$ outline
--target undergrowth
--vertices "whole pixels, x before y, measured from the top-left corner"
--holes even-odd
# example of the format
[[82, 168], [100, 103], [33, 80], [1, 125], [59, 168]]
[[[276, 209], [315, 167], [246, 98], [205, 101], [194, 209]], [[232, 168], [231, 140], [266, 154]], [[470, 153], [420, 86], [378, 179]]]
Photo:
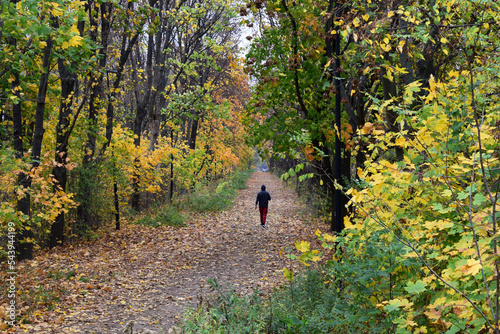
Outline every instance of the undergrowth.
[[161, 208], [158, 212], [154, 213], [151, 215], [145, 215], [136, 220], [136, 224], [153, 227], [166, 226], [180, 227], [185, 226], [186, 216], [179, 212], [177, 208], [173, 206], [166, 206]]
[[202, 186], [197, 187], [194, 192], [182, 200], [181, 207], [189, 211], [200, 212], [217, 212], [226, 210], [232, 205], [239, 191], [237, 190], [246, 189], [246, 182], [252, 174], [251, 170], [242, 171], [236, 172], [227, 178], [220, 180], [217, 182], [204, 187]]
[[212, 282], [213, 295], [185, 313], [184, 320], [181, 328], [182, 333], [202, 333], [206, 334], [225, 333], [287, 333], [291, 334], [302, 333], [371, 333], [396, 333], [395, 320], [404, 311], [396, 308], [388, 312], [384, 307], [380, 307], [381, 303], [404, 293], [402, 283], [386, 274], [403, 265], [408, 271], [408, 275], [414, 275], [418, 265], [410, 258], [407, 263], [394, 263], [393, 258], [402, 248], [398, 245], [382, 245], [375, 234], [370, 237], [370, 246], [364, 254], [356, 254], [355, 247], [345, 251], [342, 260], [338, 262], [333, 260], [307, 267], [295, 274], [286, 285], [278, 288], [268, 296], [263, 296], [258, 290], [249, 296], [241, 296], [233, 290], [221, 288], [216, 282]]
[[237, 190], [246, 189], [246, 182], [252, 174], [250, 170], [236, 172], [225, 178], [207, 185], [198, 185], [191, 194], [185, 194], [180, 198], [172, 203], [164, 203], [156, 205], [147, 212], [135, 220], [136, 224], [153, 227], [166, 226], [180, 227], [184, 226], [187, 220], [187, 216], [186, 212], [214, 212], [223, 211], [229, 208], [233, 203], [239, 191]]
[[233, 290], [224, 291], [217, 283], [211, 283], [214, 294], [211, 298], [200, 303], [197, 308], [188, 309], [185, 314], [181, 333], [201, 333], [205, 334], [226, 333], [287, 333], [291, 334], [302, 333], [391, 333], [391, 318], [385, 317], [383, 313], [371, 304], [359, 304], [357, 298], [352, 293], [353, 286], [343, 286], [342, 281], [332, 280], [332, 276], [324, 268], [308, 269], [296, 276], [291, 283], [277, 290], [269, 296], [263, 297], [257, 290], [249, 296], [240, 296]]

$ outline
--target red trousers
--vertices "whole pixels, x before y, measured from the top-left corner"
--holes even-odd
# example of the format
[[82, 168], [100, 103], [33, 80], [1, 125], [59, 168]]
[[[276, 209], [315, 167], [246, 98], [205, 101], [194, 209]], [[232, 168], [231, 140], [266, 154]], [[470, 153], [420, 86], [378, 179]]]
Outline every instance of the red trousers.
[[260, 215], [260, 220], [262, 225], [264, 225], [266, 222], [267, 215], [268, 209], [268, 207], [259, 207]]

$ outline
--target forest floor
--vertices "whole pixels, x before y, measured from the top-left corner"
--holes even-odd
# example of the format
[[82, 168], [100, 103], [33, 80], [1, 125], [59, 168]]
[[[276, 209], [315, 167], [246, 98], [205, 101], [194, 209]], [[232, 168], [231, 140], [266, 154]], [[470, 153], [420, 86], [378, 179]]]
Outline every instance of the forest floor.
[[[283, 268], [297, 267], [297, 263], [290, 260], [285, 256], [297, 240], [315, 241], [314, 231], [327, 229], [313, 218], [292, 190], [285, 187], [281, 181], [270, 173], [255, 172], [247, 182], [248, 188], [240, 191], [232, 208], [224, 212], [192, 215], [187, 227], [147, 227], [124, 223], [121, 231], [110, 231], [104, 236], [93, 241], [42, 252], [34, 260], [25, 261], [18, 265], [19, 273], [17, 283], [21, 297], [17, 304], [21, 315], [28, 323], [10, 332], [49, 333], [122, 333], [123, 326], [130, 320], [134, 320], [136, 333], [140, 333], [145, 329], [167, 333], [182, 317], [182, 313], [188, 306], [196, 307], [200, 299], [211, 294], [209, 279], [216, 279], [219, 285], [226, 288], [230, 285], [238, 293], [249, 294], [256, 289], [265, 294], [284, 283]], [[255, 209], [255, 197], [262, 184], [266, 185], [272, 197], [269, 209], [267, 228], [263, 229], [260, 225], [258, 210]], [[0, 323], [0, 329], [6, 330], [5, 325]], [[5, 311], [5, 299], [1, 307]]]

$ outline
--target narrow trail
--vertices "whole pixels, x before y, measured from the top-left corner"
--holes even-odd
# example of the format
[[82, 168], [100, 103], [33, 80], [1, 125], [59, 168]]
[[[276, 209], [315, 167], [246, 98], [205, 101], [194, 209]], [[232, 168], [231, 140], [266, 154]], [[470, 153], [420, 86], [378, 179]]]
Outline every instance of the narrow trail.
[[[240, 192], [233, 207], [225, 212], [194, 216], [187, 227], [177, 229], [169, 227], [149, 228], [128, 224], [123, 230], [88, 245], [73, 250], [71, 254], [59, 259], [59, 264], [78, 262], [77, 271], [95, 279], [82, 283], [83, 294], [71, 294], [62, 301], [58, 321], [47, 323], [45, 329], [47, 333], [121, 333], [121, 328], [130, 320], [134, 320], [137, 333], [145, 329], [167, 332], [174, 325], [188, 305], [196, 306], [199, 297], [211, 293], [208, 279], [216, 279], [221, 287], [230, 284], [238, 293], [247, 294], [257, 288], [261, 291], [268, 292], [284, 281], [282, 268], [293, 264], [285, 257], [280, 258], [280, 251], [293, 246], [296, 240], [315, 240], [314, 232], [318, 227], [318, 222], [313, 223], [293, 191], [284, 187], [280, 180], [270, 173], [255, 172], [247, 183], [248, 188]], [[266, 230], [260, 227], [259, 214], [255, 207], [255, 197], [263, 183], [272, 196]]]

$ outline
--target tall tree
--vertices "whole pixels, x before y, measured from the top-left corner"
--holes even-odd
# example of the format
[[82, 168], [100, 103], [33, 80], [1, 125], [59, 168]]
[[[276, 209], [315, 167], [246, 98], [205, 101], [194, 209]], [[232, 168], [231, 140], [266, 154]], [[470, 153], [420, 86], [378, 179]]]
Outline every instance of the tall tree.
[[[68, 22], [63, 18], [56, 16], [52, 18], [53, 28], [64, 31], [63, 24], [69, 24], [68, 32], [64, 37], [68, 40], [63, 41], [59, 47], [57, 62], [60, 84], [60, 101], [58, 117], [55, 133], [56, 137], [55, 156], [55, 163], [52, 172], [54, 176], [54, 183], [53, 185], [55, 193], [65, 193], [67, 185], [67, 171], [69, 141], [79, 115], [87, 100], [87, 96], [86, 91], [79, 100], [78, 91], [78, 86], [79, 80], [77, 72], [79, 70], [84, 73], [90, 66], [89, 62], [82, 56], [88, 53], [92, 44], [83, 38], [85, 23], [83, 18], [84, 12], [84, 7], [77, 4], [73, 10], [80, 14], [80, 16], [74, 17]], [[51, 226], [49, 244], [50, 248], [60, 245], [64, 242], [65, 216], [65, 210], [61, 209]], [[82, 54], [75, 53], [74, 50], [81, 50]], [[80, 107], [75, 106], [76, 102], [80, 102]]]
[[[36, 4], [31, 2], [23, 3], [12, 1], [5, 9], [2, 2], [2, 13], [4, 9], [8, 12], [19, 9], [19, 5], [28, 7], [24, 12], [26, 19], [22, 20], [17, 16], [12, 16], [2, 23], [8, 28], [6, 36], [9, 47], [7, 52], [11, 54], [11, 87], [12, 99], [14, 148], [18, 159], [24, 159], [25, 147], [31, 145], [31, 149], [29, 165], [29, 170], [21, 171], [18, 175], [18, 184], [23, 193], [17, 202], [17, 206], [22, 224], [18, 225], [17, 236], [17, 255], [20, 260], [32, 258], [34, 237], [33, 229], [34, 225], [31, 212], [31, 193], [32, 177], [40, 163], [44, 128], [43, 128], [45, 109], [45, 102], [47, 94], [53, 43], [50, 28], [47, 24], [48, 13], [45, 7], [42, 12], [33, 10]], [[27, 125], [30, 121], [22, 119], [30, 113], [22, 110], [23, 97], [21, 79], [27, 82], [32, 80], [28, 75], [20, 73], [36, 73], [36, 77], [39, 77], [36, 98], [36, 108], [32, 125], [33, 131], [27, 131]], [[25, 28], [30, 34], [35, 33], [34, 37], [20, 49], [16, 38], [13, 34], [19, 34]], [[38, 74], [35, 69], [30, 67], [30, 62], [21, 61], [26, 57], [40, 58], [40, 70]], [[37, 51], [31, 44], [38, 43], [41, 47]]]

